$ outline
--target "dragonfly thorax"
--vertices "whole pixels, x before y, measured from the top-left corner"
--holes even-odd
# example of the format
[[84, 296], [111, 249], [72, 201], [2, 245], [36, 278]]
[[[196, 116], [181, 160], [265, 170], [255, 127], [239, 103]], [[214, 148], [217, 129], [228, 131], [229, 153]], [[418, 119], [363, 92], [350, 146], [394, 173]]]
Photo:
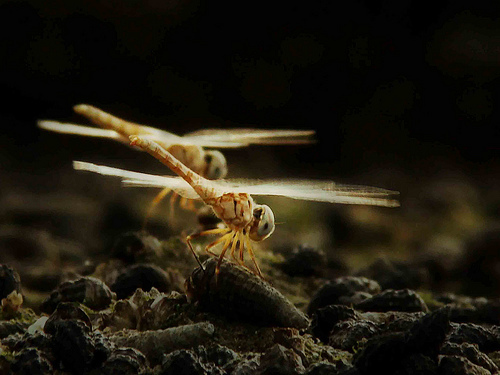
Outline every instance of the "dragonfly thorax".
[[232, 229], [243, 229], [251, 223], [253, 219], [253, 213], [254, 203], [252, 198], [249, 194], [243, 193], [224, 193], [223, 195], [218, 197], [215, 202], [211, 204], [216, 215], [221, 219]]

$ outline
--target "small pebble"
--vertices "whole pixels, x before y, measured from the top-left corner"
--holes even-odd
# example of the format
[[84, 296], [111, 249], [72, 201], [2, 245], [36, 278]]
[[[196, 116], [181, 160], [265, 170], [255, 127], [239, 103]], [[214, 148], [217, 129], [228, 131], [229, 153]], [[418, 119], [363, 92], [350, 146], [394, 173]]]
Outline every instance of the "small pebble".
[[48, 359], [36, 348], [28, 348], [22, 350], [16, 355], [12, 364], [11, 365], [11, 370], [13, 374], [26, 375], [50, 375], [55, 373], [52, 366]]
[[121, 260], [128, 264], [143, 263], [154, 260], [161, 252], [161, 242], [155, 237], [144, 232], [128, 232], [119, 236], [113, 245], [111, 252], [111, 257], [117, 259]]
[[111, 286], [111, 290], [116, 293], [118, 299], [123, 299], [133, 295], [135, 291], [139, 288], [146, 292], [154, 288], [161, 292], [169, 292], [175, 288], [166, 271], [155, 265], [149, 264], [136, 264], [127, 267], [119, 274], [115, 281]]
[[393, 311], [416, 312], [422, 311], [424, 312], [428, 311], [428, 307], [420, 296], [415, 292], [409, 289], [397, 290], [388, 289], [362, 301], [355, 305], [355, 308], [364, 311], [377, 311], [381, 312], [386, 311]]
[[330, 305], [341, 304], [341, 297], [348, 297], [360, 292], [364, 292], [371, 295], [379, 293], [381, 289], [380, 285], [375, 281], [362, 277], [346, 276], [344, 277], [340, 277], [330, 281], [324, 285], [314, 294], [308, 307], [308, 314], [311, 315], [317, 309]]
[[484, 368], [473, 363], [468, 359], [464, 357], [460, 356], [451, 356], [445, 355], [440, 358], [439, 365], [439, 374], [442, 375], [491, 375], [491, 372]]
[[256, 374], [261, 375], [281, 375], [302, 374], [305, 370], [300, 356], [292, 350], [284, 347], [278, 344], [276, 344], [268, 350], [262, 355], [259, 367], [258, 368]]
[[115, 295], [105, 283], [96, 278], [87, 276], [73, 281], [62, 282], [42, 303], [40, 307], [41, 311], [51, 314], [60, 302], [79, 302], [95, 310], [100, 310], [109, 306]]

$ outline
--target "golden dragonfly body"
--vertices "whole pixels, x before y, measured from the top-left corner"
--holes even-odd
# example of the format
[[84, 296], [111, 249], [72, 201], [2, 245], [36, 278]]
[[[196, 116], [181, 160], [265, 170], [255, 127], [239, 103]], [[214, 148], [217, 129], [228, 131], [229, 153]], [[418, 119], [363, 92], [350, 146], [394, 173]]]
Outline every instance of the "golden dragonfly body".
[[[150, 175], [82, 162], [74, 162], [75, 169], [95, 172], [100, 174], [121, 177], [125, 184], [131, 186], [144, 186], [167, 188], [188, 199], [198, 199], [211, 206], [215, 214], [225, 223], [225, 227], [205, 231], [187, 237], [187, 242], [192, 252], [196, 256], [190, 241], [196, 237], [214, 234], [222, 235], [218, 239], [208, 245], [205, 250], [212, 255], [219, 257], [216, 272], [217, 274], [221, 263], [228, 249], [234, 261], [244, 266], [244, 249], [248, 251], [255, 268], [254, 272], [263, 278], [253, 252], [251, 241], [262, 241], [273, 233], [275, 227], [274, 214], [269, 206], [257, 204], [250, 195], [273, 195], [305, 200], [337, 203], [371, 205], [395, 207], [400, 204], [393, 197], [397, 192], [373, 187], [346, 185], [341, 185], [328, 181], [296, 180], [242, 180], [234, 182], [230, 180], [215, 181], [206, 179], [183, 164], [168, 151], [152, 140], [139, 136], [130, 136], [131, 145], [138, 147], [149, 153], [171, 169], [178, 177]], [[224, 243], [219, 255], [214, 254], [211, 249], [219, 243]], [[235, 256], [238, 247], [239, 257]]]

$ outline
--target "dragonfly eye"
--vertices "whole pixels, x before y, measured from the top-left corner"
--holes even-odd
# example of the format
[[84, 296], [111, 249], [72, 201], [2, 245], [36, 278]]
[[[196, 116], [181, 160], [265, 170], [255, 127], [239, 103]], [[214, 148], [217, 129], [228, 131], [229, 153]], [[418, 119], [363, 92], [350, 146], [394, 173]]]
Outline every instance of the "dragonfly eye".
[[274, 214], [270, 207], [266, 205], [260, 205], [255, 208], [253, 213], [255, 222], [250, 231], [250, 238], [255, 241], [259, 241], [263, 240], [271, 235], [275, 229]]
[[263, 209], [262, 206], [257, 206], [253, 211], [253, 215], [255, 219], [260, 221], [262, 214]]
[[206, 151], [204, 158], [204, 160], [207, 166], [206, 171], [206, 178], [214, 180], [224, 178], [227, 173], [227, 163], [225, 158], [221, 152], [214, 150]]

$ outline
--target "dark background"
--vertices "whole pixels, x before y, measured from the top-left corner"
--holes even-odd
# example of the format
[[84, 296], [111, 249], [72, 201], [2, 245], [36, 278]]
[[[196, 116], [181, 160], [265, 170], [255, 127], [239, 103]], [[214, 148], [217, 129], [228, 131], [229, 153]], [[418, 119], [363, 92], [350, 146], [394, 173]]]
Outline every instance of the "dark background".
[[[120, 145], [41, 132], [35, 127], [36, 119], [45, 118], [86, 123], [70, 109], [76, 103], [89, 103], [123, 118], [181, 134], [209, 126], [228, 127], [247, 125], [269, 128], [301, 128], [317, 130], [318, 143], [314, 147], [258, 148], [228, 152], [231, 176], [310, 177], [345, 180], [358, 183], [375, 183], [400, 190], [404, 188], [377, 171], [385, 170], [416, 180], [455, 168], [480, 183], [498, 172], [500, 44], [500, 26], [497, 6], [491, 1], [459, 1], [441, 2], [399, 1], [225, 2], [207, 2], [196, 0], [160, 1], [31, 1], [2, 1], [0, 8], [0, 85], [3, 96], [0, 106], [0, 120], [3, 136], [0, 142], [1, 170], [19, 175], [51, 173], [56, 167], [70, 169], [70, 161], [76, 158], [159, 172], [155, 161], [135, 154]], [[370, 175], [364, 181], [351, 178], [358, 175]]]

